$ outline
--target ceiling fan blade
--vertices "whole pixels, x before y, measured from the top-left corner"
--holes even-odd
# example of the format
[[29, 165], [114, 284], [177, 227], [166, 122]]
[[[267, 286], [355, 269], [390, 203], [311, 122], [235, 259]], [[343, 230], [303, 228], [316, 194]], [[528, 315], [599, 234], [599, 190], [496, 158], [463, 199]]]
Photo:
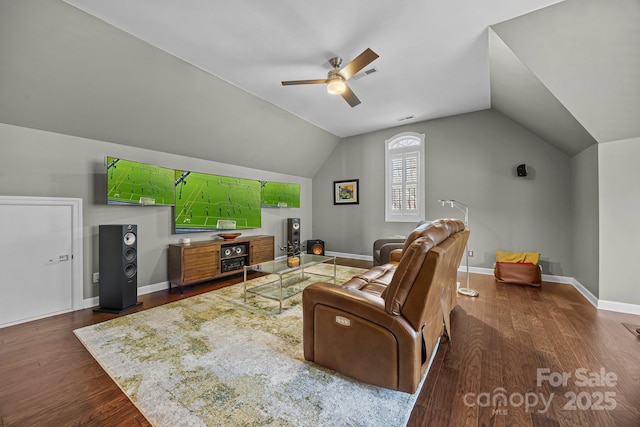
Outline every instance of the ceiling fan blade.
[[341, 95], [349, 104], [352, 108], [360, 104], [361, 102], [351, 89], [347, 85], [345, 90]]
[[327, 83], [327, 79], [316, 79], [312, 80], [305, 80], [287, 81], [283, 81], [281, 82], [283, 86], [289, 85], [293, 85], [314, 84], [322, 84]]
[[368, 48], [348, 64], [339, 72], [346, 80], [350, 78], [380, 56]]

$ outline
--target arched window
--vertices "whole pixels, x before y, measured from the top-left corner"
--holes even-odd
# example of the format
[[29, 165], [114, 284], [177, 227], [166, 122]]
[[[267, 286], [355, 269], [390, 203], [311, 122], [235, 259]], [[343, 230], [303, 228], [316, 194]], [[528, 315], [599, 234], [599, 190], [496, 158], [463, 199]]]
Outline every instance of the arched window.
[[425, 135], [411, 132], [407, 132], [396, 135], [385, 141], [385, 221], [390, 222], [417, 222], [424, 219], [424, 176], [423, 172], [424, 158], [424, 145]]

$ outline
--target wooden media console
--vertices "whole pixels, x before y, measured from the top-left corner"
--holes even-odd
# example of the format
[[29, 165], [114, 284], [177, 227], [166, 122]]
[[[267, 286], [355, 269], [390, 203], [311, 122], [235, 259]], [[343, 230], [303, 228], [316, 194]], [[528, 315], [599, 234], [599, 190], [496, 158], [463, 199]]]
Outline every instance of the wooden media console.
[[172, 284], [179, 285], [183, 292], [183, 286], [195, 284], [242, 272], [245, 265], [251, 265], [273, 260], [275, 251], [274, 242], [274, 236], [259, 235], [242, 237], [232, 240], [215, 240], [185, 243], [170, 244], [168, 250], [169, 290]]

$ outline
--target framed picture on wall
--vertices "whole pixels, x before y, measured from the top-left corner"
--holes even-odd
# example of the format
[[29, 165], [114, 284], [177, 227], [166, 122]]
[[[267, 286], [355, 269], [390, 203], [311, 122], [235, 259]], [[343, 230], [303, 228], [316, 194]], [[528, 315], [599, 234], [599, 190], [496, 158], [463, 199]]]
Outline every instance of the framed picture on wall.
[[354, 180], [334, 181], [334, 205], [351, 204], [359, 204], [359, 179], [352, 179]]

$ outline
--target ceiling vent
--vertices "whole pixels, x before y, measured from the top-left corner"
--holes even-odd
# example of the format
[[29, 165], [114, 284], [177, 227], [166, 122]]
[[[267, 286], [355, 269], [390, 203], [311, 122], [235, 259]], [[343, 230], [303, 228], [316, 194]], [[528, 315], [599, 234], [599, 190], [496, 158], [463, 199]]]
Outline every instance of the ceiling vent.
[[355, 74], [351, 79], [358, 80], [374, 73], [378, 72], [377, 68], [376, 67], [372, 67]]

